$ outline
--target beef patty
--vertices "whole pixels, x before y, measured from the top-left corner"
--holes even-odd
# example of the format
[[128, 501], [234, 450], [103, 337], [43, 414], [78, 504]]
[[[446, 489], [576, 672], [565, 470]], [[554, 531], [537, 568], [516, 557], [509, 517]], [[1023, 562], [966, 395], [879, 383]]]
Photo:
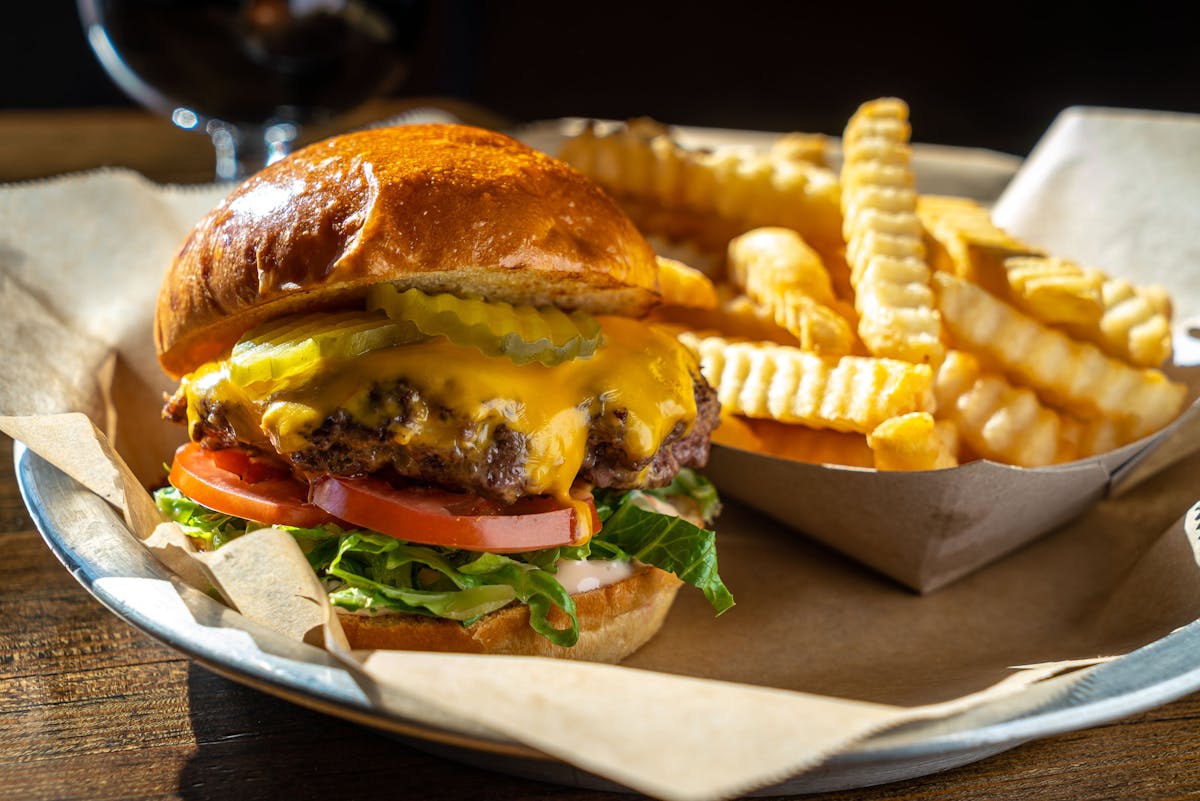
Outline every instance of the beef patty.
[[[410, 420], [417, 392], [403, 381], [372, 389], [372, 405], [397, 410], [391, 418], [372, 428], [357, 422], [344, 410], [335, 411], [307, 436], [309, 447], [284, 455], [298, 472], [312, 474], [361, 475], [391, 468], [404, 477], [475, 493], [509, 503], [526, 494], [526, 437], [501, 424], [481, 433], [472, 421], [455, 419], [452, 411], [441, 407], [428, 410], [467, 433], [482, 444], [468, 452], [455, 443], [432, 447], [397, 442], [392, 433]], [[692, 376], [697, 415], [690, 431], [680, 422], [664, 439], [658, 450], [648, 459], [634, 459], [623, 447], [622, 427], [626, 416], [620, 408], [591, 420], [585, 458], [578, 478], [598, 487], [622, 489], [663, 486], [683, 467], [702, 467], [708, 459], [710, 434], [719, 422], [719, 406], [715, 391], [701, 376]], [[201, 401], [198, 421], [190, 436], [213, 449], [232, 447], [240, 442], [262, 442], [262, 432], [236, 432], [217, 401]], [[182, 423], [187, 421], [186, 399], [180, 391], [165, 405], [164, 417]]]

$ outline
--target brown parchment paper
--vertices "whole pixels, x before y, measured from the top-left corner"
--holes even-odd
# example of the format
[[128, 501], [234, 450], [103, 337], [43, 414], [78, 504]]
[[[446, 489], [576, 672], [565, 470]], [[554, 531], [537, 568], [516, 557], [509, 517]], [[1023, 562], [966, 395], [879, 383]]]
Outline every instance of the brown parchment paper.
[[[158, 188], [127, 172], [102, 172], [0, 190], [0, 329], [6, 349], [0, 375], [0, 427], [124, 510], [131, 529], [202, 590], [214, 585], [242, 615], [308, 642], [322, 641], [356, 673], [425, 704], [655, 796], [684, 799], [720, 798], [777, 781], [816, 764], [869, 734], [908, 720], [946, 715], [990, 699], [1011, 697], [1036, 680], [1143, 645], [1200, 616], [1200, 570], [1185, 530], [1185, 512], [1200, 495], [1200, 456], [1184, 456], [1120, 497], [1104, 500], [1076, 522], [929, 597], [921, 597], [815, 542], [800, 539], [759, 514], [732, 503], [720, 523], [721, 570], [739, 604], [717, 620], [696, 593], [682, 593], [659, 636], [619, 668], [533, 659], [406, 653], [350, 654], [334, 624], [291, 539], [268, 531], [249, 536], [221, 559], [195, 558], [173, 527], [158, 525], [137, 482], [155, 482], [181, 433], [156, 423], [164, 379], [157, 372], [150, 346], [150, 318], [160, 275], [184, 232], [216, 199], [220, 191]], [[269, 588], [260, 579], [263, 564], [297, 566]], [[111, 379], [111, 404], [94, 390]], [[6, 358], [26, 346], [40, 358]], [[116, 457], [104, 432], [115, 431]]]

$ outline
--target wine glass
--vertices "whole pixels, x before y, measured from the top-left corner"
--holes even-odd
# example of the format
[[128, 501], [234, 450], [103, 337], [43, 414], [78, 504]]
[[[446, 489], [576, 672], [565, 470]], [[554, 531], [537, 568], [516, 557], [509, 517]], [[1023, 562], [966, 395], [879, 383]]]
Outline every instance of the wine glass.
[[287, 155], [304, 124], [323, 121], [393, 89], [405, 78], [425, 20], [426, 4], [421, 0], [76, 0], [87, 39], [109, 76], [134, 100], [166, 116], [179, 128], [207, 132], [216, 150], [216, 179], [236, 180]]

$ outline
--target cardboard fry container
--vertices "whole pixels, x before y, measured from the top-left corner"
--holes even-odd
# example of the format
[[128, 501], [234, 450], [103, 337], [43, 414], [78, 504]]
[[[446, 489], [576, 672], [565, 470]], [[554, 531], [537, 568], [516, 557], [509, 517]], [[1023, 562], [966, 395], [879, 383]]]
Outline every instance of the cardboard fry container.
[[1031, 471], [981, 459], [953, 469], [936, 471], [888, 472], [862, 468], [819, 465], [783, 459], [714, 444], [707, 473], [724, 495], [741, 501], [920, 592], [937, 590], [1080, 515], [1105, 495], [1133, 464], [1162, 438], [1164, 432], [1150, 441], [1141, 441], [1091, 459]]

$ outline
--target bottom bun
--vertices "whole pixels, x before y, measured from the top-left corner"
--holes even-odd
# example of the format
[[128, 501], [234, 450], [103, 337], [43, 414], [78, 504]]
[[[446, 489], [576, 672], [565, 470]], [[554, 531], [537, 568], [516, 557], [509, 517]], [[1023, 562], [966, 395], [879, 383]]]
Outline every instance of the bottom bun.
[[[579, 641], [571, 648], [555, 645], [529, 627], [529, 609], [523, 604], [514, 604], [487, 615], [468, 626], [451, 620], [406, 614], [359, 615], [341, 612], [339, 619], [352, 648], [432, 651], [541, 656], [614, 663], [624, 659], [652, 638], [660, 628], [682, 582], [672, 574], [649, 566], [643, 566], [625, 580], [573, 595], [580, 632]], [[555, 627], [565, 627], [570, 623], [565, 614], [555, 607], [548, 617]]]

